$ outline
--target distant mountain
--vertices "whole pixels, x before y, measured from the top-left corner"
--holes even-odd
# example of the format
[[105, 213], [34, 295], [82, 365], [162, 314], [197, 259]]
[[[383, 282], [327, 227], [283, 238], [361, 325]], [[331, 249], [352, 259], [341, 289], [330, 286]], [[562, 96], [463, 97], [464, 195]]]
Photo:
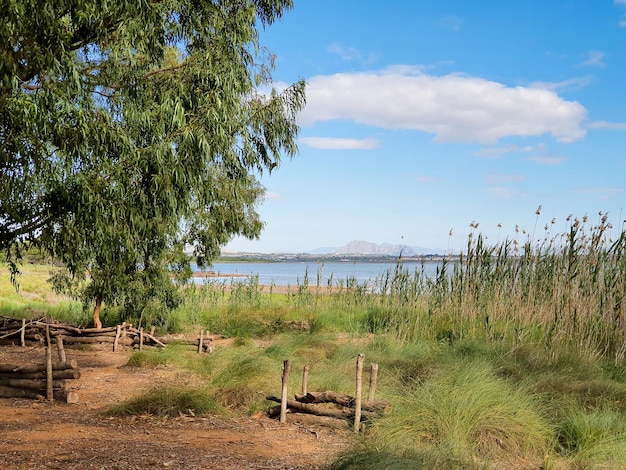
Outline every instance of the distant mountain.
[[416, 246], [410, 246], [398, 244], [390, 244], [388, 243], [378, 244], [366, 241], [354, 240], [339, 248], [320, 248], [308, 252], [314, 254], [350, 254], [399, 256], [401, 252], [405, 256], [415, 256], [433, 254], [443, 254], [445, 250], [439, 249], [427, 248]]

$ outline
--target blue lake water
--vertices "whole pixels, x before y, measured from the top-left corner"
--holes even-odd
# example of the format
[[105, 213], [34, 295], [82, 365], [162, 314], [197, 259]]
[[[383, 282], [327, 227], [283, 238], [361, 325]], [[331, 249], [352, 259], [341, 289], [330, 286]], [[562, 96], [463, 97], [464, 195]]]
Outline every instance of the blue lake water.
[[[308, 283], [312, 286], [318, 285], [327, 286], [330, 279], [334, 285], [339, 281], [344, 281], [348, 278], [355, 279], [360, 283], [374, 283], [376, 279], [396, 269], [397, 263], [393, 262], [329, 262], [319, 263], [311, 261], [305, 262], [256, 262], [252, 263], [240, 262], [216, 263], [205, 270], [213, 272], [218, 276], [209, 279], [221, 281], [226, 280], [245, 280], [245, 276], [258, 276], [259, 284], [293, 286], [303, 283], [308, 272]], [[412, 274], [417, 270], [423, 269], [426, 276], [435, 277], [437, 267], [442, 265], [440, 261], [415, 262], [404, 262], [401, 266]], [[195, 282], [199, 284], [206, 282], [203, 277], [195, 278]]]

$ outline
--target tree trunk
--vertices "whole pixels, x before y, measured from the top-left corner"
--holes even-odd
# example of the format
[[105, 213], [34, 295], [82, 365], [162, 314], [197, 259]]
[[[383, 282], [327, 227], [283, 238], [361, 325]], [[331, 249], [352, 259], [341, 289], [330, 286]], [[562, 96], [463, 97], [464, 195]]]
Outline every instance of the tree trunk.
[[95, 299], [96, 303], [93, 312], [93, 316], [94, 328], [100, 329], [102, 328], [102, 324], [100, 318], [100, 313], [103, 297], [102, 299], [102, 294], [98, 294]]

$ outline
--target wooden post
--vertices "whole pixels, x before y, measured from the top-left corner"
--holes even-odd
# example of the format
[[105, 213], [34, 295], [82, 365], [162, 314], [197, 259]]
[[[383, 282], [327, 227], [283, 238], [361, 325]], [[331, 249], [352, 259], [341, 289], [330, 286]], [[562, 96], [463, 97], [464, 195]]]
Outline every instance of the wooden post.
[[372, 363], [371, 366], [370, 380], [369, 384], [368, 397], [368, 401], [373, 401], [375, 398], [376, 389], [377, 385], [378, 365], [377, 363]]
[[310, 367], [306, 364], [303, 369], [302, 388], [302, 395], [306, 395], [308, 391], [308, 378]]
[[142, 351], [143, 347], [144, 337], [143, 331], [143, 327], [140, 327], [139, 332], [139, 351]]
[[21, 346], [24, 347], [25, 345], [25, 332], [26, 320], [24, 317], [22, 320], [21, 340]]
[[356, 381], [355, 404], [354, 429], [354, 433], [358, 433], [360, 429], [361, 411], [361, 406], [362, 400], [361, 396], [362, 392], [362, 375], [364, 359], [364, 354], [358, 354], [356, 366]]
[[113, 344], [113, 352], [116, 352], [117, 348], [121, 330], [121, 325], [118, 324], [116, 327], [116, 331], [115, 338]]
[[203, 349], [204, 334], [204, 330], [202, 329], [201, 328], [199, 339], [198, 350], [198, 354], [202, 353]]
[[49, 325], [46, 325], [46, 396], [47, 400], [52, 401], [54, 400], [53, 383], [53, 370], [52, 363], [51, 342], [50, 338]]
[[61, 362], [66, 362], [66, 354], [64, 348], [63, 340], [63, 336], [59, 334], [56, 338], [57, 351], [58, 353], [60, 363]]
[[290, 360], [284, 360], [283, 366], [282, 383], [281, 403], [280, 418], [280, 423], [286, 423], [287, 401], [288, 380], [290, 372]]

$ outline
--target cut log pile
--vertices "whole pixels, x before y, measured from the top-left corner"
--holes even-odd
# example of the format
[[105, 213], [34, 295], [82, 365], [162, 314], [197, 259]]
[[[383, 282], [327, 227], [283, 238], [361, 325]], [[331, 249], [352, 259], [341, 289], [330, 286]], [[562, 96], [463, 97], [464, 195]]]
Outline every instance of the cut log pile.
[[[35, 399], [46, 397], [48, 393], [48, 376], [47, 363], [23, 366], [6, 364], [0, 364], [0, 398], [31, 398]], [[67, 380], [80, 379], [80, 373], [75, 359], [70, 361], [51, 363], [51, 370], [53, 399], [69, 403], [78, 403], [78, 393], [70, 389]]]
[[372, 363], [371, 367], [368, 397], [366, 401], [361, 401], [362, 383], [362, 374], [364, 355], [360, 354], [357, 359], [356, 380], [356, 393], [354, 397], [332, 391], [316, 392], [307, 392], [307, 386], [309, 366], [303, 367], [302, 394], [295, 394], [295, 400], [287, 399], [287, 386], [290, 370], [290, 360], [284, 360], [282, 380], [282, 391], [281, 398], [270, 394], [265, 398], [269, 401], [280, 403], [280, 405], [271, 407], [268, 413], [270, 417], [279, 418], [281, 423], [288, 422], [293, 422], [304, 425], [318, 425], [340, 429], [354, 428], [355, 432], [359, 432], [362, 421], [370, 422], [383, 416], [390, 406], [389, 402], [375, 398], [378, 370], [378, 364]]
[[[309, 392], [305, 395], [295, 394], [295, 400], [287, 400], [287, 420], [304, 424], [317, 424], [340, 429], [350, 429], [353, 425], [356, 412], [355, 406], [356, 398], [331, 391], [323, 392]], [[385, 411], [389, 407], [389, 403], [383, 400], [363, 401], [361, 414], [363, 421], [372, 421], [383, 416]], [[269, 412], [269, 416], [275, 418], [280, 416], [280, 406], [273, 406]], [[270, 395], [266, 399], [277, 403], [281, 403], [281, 398]]]
[[125, 322], [117, 326], [102, 328], [83, 328], [55, 322], [47, 322], [42, 319], [34, 320], [17, 319], [6, 317], [0, 317], [0, 344], [24, 345], [29, 344], [45, 344], [45, 329], [49, 329], [51, 339], [60, 338], [64, 344], [93, 344], [108, 343], [112, 344], [114, 350], [121, 345], [141, 348], [147, 346], [165, 347], [165, 341], [154, 336], [154, 330], [148, 333], [141, 328], [137, 329], [130, 324]]

